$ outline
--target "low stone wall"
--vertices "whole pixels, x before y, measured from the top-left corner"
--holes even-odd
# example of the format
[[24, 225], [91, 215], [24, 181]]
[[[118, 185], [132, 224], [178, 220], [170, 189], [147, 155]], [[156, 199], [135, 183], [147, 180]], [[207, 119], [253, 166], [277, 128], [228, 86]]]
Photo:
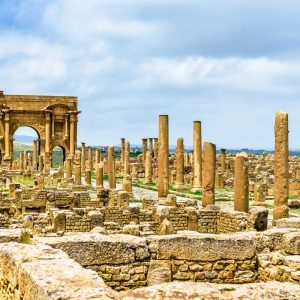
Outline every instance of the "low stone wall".
[[191, 234], [181, 234], [162, 236], [153, 236], [144, 238], [127, 235], [117, 234], [108, 236], [95, 233], [79, 233], [75, 235], [66, 235], [62, 238], [51, 237], [35, 239], [39, 242], [48, 244], [65, 252], [84, 267], [94, 270], [102, 277], [107, 284], [117, 290], [124, 290], [158, 283], [174, 281], [198, 281], [232, 283], [254, 282], [257, 276], [256, 265], [257, 260], [255, 250], [255, 245], [253, 239], [240, 234], [227, 235]]
[[60, 250], [54, 249], [46, 245], [27, 245], [13, 242], [0, 244], [0, 299], [30, 299], [40, 300], [53, 299], [110, 299], [114, 296], [114, 292], [104, 284], [103, 280], [92, 270], [83, 269], [80, 265], [73, 260], [69, 258], [67, 254]]

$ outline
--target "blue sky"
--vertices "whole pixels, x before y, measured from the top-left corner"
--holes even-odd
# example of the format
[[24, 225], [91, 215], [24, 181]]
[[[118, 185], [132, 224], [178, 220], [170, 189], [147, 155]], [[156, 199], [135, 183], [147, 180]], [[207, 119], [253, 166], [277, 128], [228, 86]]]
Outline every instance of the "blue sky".
[[192, 120], [202, 120], [203, 139], [216, 143], [217, 147], [236, 148], [240, 147], [259, 148], [272, 148], [275, 112], [280, 109], [289, 112], [290, 130], [290, 148], [300, 148], [300, 17], [300, 1], [288, 0], [258, 1], [254, 0], [214, 1], [192, 0], [188, 1], [168, 0], [47, 0], [0, 0], [0, 87], [6, 94], [34, 94], [73, 95], [78, 96], [81, 113], [79, 121], [79, 141], [83, 140], [90, 144], [119, 144], [119, 137], [125, 137], [133, 143], [139, 143], [141, 138], [157, 136], [159, 114], [168, 114], [170, 121], [170, 144], [176, 144], [177, 137], [184, 137], [186, 145], [192, 145]]

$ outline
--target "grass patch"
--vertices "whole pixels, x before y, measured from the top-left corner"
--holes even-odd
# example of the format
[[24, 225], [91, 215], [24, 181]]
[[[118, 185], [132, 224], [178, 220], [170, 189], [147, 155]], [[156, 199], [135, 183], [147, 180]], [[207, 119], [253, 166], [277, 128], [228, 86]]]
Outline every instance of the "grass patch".
[[24, 228], [21, 229], [20, 243], [25, 244], [32, 244], [32, 243], [29, 232]]
[[24, 186], [34, 186], [34, 179], [32, 177], [22, 176], [13, 176], [13, 182], [18, 183]]

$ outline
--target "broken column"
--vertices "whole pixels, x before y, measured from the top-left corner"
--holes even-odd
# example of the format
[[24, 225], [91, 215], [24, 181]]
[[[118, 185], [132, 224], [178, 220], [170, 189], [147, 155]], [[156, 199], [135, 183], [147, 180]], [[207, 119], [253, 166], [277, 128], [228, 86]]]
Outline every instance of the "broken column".
[[111, 189], [115, 189], [116, 187], [115, 169], [115, 163], [114, 152], [114, 148], [115, 147], [112, 146], [108, 147], [108, 169], [109, 187]]
[[247, 154], [243, 152], [236, 155], [234, 162], [234, 210], [237, 211], [246, 212], [247, 214], [249, 207], [249, 190], [248, 167], [248, 156]]
[[202, 180], [202, 150], [201, 121], [194, 121], [194, 126], [193, 131], [194, 129], [193, 136], [193, 149], [194, 147], [193, 154], [193, 173], [194, 177], [193, 184], [193, 190], [194, 192], [199, 191], [201, 190]]
[[88, 147], [88, 168], [92, 173], [93, 167], [93, 154], [92, 147]]
[[161, 198], [166, 198], [168, 194], [169, 176], [169, 140], [168, 119], [168, 115], [160, 115], [159, 118], [159, 132], [158, 155], [158, 177], [157, 181], [158, 189], [158, 197]]
[[101, 150], [100, 149], [96, 149], [95, 152], [95, 163], [98, 164], [101, 162]]
[[288, 114], [282, 111], [278, 111], [276, 115], [274, 131], [275, 131], [275, 144], [274, 167], [274, 199], [273, 216], [273, 220], [289, 217], [288, 203], [289, 189], [289, 176], [288, 157], [289, 153], [288, 140]]
[[98, 189], [103, 188], [103, 164], [101, 163], [97, 164], [96, 165], [96, 188]]
[[147, 145], [147, 138], [143, 138], [145, 139], [142, 139], [142, 160], [144, 163], [146, 159]]
[[226, 169], [226, 149], [221, 149], [221, 170], [223, 174], [225, 173]]
[[150, 151], [147, 151], [146, 153], [145, 170], [145, 178], [144, 183], [147, 184], [151, 183], [152, 181], [152, 160]]
[[158, 156], [158, 138], [154, 138], [154, 157], [157, 158]]
[[65, 161], [66, 174], [66, 178], [67, 180], [72, 178], [72, 159], [69, 157], [67, 157]]
[[86, 150], [85, 143], [83, 142], [80, 144], [82, 145], [81, 148], [81, 169], [84, 170], [85, 170], [86, 164], [86, 160], [85, 162], [86, 156]]
[[42, 174], [43, 173], [44, 165], [44, 157], [41, 155], [39, 155], [39, 157], [38, 170], [39, 174]]
[[149, 138], [149, 150], [151, 157], [152, 159], [153, 157], [153, 138]]
[[130, 175], [126, 174], [125, 173], [123, 177], [122, 188], [123, 190], [131, 194], [132, 194], [132, 179]]
[[127, 141], [125, 145], [124, 162], [124, 174], [130, 175], [130, 143], [128, 142]]
[[175, 188], [176, 190], [180, 190], [184, 189], [184, 147], [183, 138], [179, 138], [177, 139], [176, 154], [176, 177]]
[[81, 185], [81, 169], [82, 163], [81, 154], [79, 150], [76, 150], [73, 162], [74, 171], [75, 179], [75, 185]]
[[202, 206], [205, 207], [210, 204], [214, 204], [215, 202], [215, 181], [216, 159], [216, 145], [212, 143], [206, 142], [204, 142], [203, 161], [203, 175], [202, 202]]
[[121, 162], [124, 163], [125, 155], [125, 138], [121, 138]]

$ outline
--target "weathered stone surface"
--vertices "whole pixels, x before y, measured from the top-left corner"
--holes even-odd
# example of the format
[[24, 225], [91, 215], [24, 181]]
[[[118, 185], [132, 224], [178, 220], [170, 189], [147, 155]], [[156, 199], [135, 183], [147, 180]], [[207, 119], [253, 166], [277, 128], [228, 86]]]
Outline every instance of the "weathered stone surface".
[[67, 253], [74, 260], [84, 266], [88, 265], [103, 264], [118, 264], [135, 262], [136, 256], [136, 250], [138, 249], [149, 255], [145, 238], [137, 237], [129, 235], [118, 234], [109, 236], [96, 233], [77, 233], [73, 235], [65, 235], [63, 239], [54, 237], [40, 238], [35, 239], [41, 243], [50, 245], [55, 248], [60, 249]]
[[300, 218], [284, 218], [276, 220], [276, 227], [279, 228], [300, 228]]
[[148, 275], [147, 279], [148, 285], [160, 284], [166, 282], [170, 282], [171, 280], [171, 265], [170, 261], [158, 260], [151, 260], [149, 268]]
[[15, 242], [19, 242], [21, 234], [21, 229], [0, 229], [0, 243]]
[[120, 294], [119, 299], [125, 300], [152, 299], [162, 299], [166, 300], [185, 299], [209, 299], [213, 300], [234, 299], [298, 299], [300, 296], [300, 286], [289, 283], [270, 282], [264, 283], [256, 283], [239, 285], [229, 284], [200, 283], [182, 282], [173, 282], [171, 283], [166, 283], [138, 289], [125, 293]]
[[225, 235], [225, 234], [216, 235], [208, 234], [196, 234], [190, 235], [180, 235], [158, 236], [148, 237], [150, 251], [157, 249], [157, 259], [180, 259], [195, 260], [212, 261], [222, 259], [237, 259], [242, 260], [251, 258], [255, 256], [255, 245], [253, 240], [247, 236], [240, 234]]
[[6, 289], [6, 287], [10, 286], [9, 292], [14, 291], [14, 296], [19, 295], [24, 299], [35, 299], [39, 300], [54, 299], [111, 299], [115, 294], [111, 289], [106, 286], [101, 278], [93, 271], [84, 269], [77, 263], [60, 250], [54, 249], [46, 245], [28, 245], [16, 243], [4, 243], [0, 245], [0, 277], [2, 284], [2, 294]]
[[300, 232], [292, 232], [294, 233], [289, 233], [285, 235], [284, 236], [283, 241], [283, 245], [284, 251], [288, 254], [300, 255]]

